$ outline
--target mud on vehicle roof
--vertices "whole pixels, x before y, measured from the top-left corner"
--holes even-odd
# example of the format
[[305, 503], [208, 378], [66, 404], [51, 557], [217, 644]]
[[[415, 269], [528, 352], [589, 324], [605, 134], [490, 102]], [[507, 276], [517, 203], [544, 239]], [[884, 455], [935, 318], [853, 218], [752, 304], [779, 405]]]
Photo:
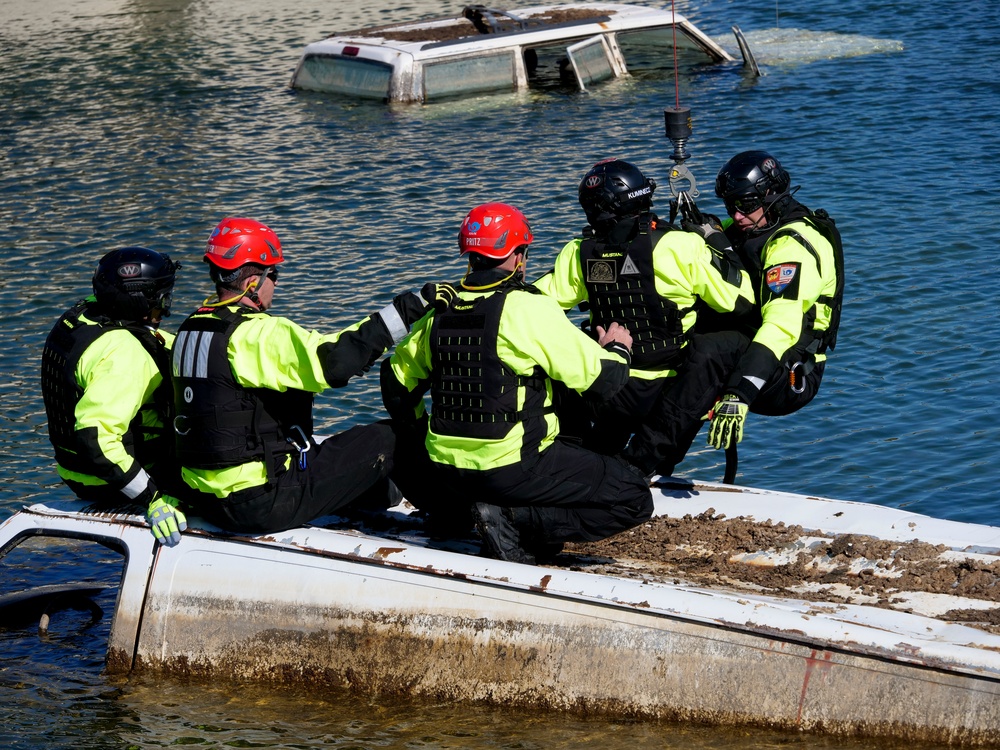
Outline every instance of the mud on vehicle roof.
[[693, 57], [692, 64], [731, 62], [735, 59], [714, 40], [681, 15], [665, 9], [635, 5], [596, 2], [533, 6], [508, 10], [468, 4], [454, 16], [407, 21], [338, 33], [306, 46], [291, 80], [292, 88], [388, 102], [427, 102], [442, 98], [555, 87], [580, 92], [602, 82], [629, 75], [629, 66], [662, 68], [662, 60], [673, 60], [675, 49]]
[[339, 33], [335, 36], [375, 38], [405, 42], [425, 42], [438, 43], [470, 38], [485, 34], [510, 34], [546, 27], [550, 28], [565, 27], [587, 22], [599, 22], [608, 20], [618, 11], [605, 9], [599, 10], [588, 8], [554, 8], [529, 15], [471, 5], [463, 8], [463, 17], [442, 19], [451, 22], [444, 25], [428, 26], [426, 21], [406, 25], [394, 24]]

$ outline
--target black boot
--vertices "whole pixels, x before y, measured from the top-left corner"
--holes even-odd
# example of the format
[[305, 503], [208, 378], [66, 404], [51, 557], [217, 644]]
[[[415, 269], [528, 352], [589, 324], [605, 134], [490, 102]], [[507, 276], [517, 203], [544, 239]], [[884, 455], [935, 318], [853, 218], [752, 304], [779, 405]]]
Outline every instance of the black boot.
[[536, 563], [545, 564], [551, 563], [562, 552], [564, 547], [563, 543], [550, 541], [547, 537], [543, 528], [535, 519], [530, 507], [514, 507], [502, 509], [505, 517], [509, 519], [519, 536], [519, 545], [536, 558]]
[[[643, 464], [634, 457], [630, 455], [627, 450], [612, 457], [620, 462], [626, 469], [647, 483], [658, 473], [657, 468], [652, 468], [647, 464]], [[664, 476], [669, 476], [672, 468]]]
[[424, 518], [424, 529], [430, 538], [442, 540], [449, 539], [457, 539], [462, 540], [470, 538], [472, 534], [473, 522], [470, 513], [470, 508], [444, 509], [435, 509], [431, 511], [422, 511], [421, 514]]
[[521, 547], [520, 536], [517, 530], [510, 520], [508, 510], [495, 505], [480, 502], [473, 505], [472, 516], [481, 538], [483, 555], [502, 560], [527, 564], [535, 564], [535, 557]]

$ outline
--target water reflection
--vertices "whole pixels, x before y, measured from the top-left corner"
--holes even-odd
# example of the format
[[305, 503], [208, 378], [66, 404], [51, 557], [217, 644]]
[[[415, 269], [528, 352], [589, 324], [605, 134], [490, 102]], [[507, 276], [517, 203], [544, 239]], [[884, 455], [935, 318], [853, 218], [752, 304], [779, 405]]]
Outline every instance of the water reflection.
[[[679, 724], [586, 719], [559, 714], [514, 711], [464, 704], [417, 702], [388, 696], [368, 697], [345, 691], [321, 693], [247, 685], [235, 690], [228, 686], [166, 680], [149, 683], [136, 680], [123, 688], [115, 703], [116, 712], [125, 717], [134, 717], [134, 723], [117, 722], [120, 741], [147, 747], [182, 744], [193, 744], [212, 747], [319, 747], [331, 745], [350, 748], [466, 748], [470, 750], [578, 748], [583, 747], [619, 748], [744, 750], [748, 746], [767, 748], [804, 744], [800, 735], [744, 729], [723, 730]], [[856, 750], [873, 745], [851, 741], [811, 738], [806, 745], [811, 750]], [[890, 750], [892, 743], [878, 746], [879, 750]], [[288, 713], [294, 705], [294, 720]]]

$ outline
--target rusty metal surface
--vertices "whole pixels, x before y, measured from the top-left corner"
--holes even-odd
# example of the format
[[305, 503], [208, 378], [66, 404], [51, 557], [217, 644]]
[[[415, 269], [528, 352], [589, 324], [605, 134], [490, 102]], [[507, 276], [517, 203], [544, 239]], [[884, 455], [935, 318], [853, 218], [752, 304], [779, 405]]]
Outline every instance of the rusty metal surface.
[[[994, 742], [999, 693], [995, 685], [973, 692], [959, 679], [931, 672], [921, 675], [892, 664], [873, 664], [859, 657], [733, 634], [720, 634], [685, 622], [665, 621], [660, 627], [620, 628], [586, 615], [565, 613], [561, 622], [527, 623], [522, 620], [495, 619], [492, 611], [476, 618], [410, 613], [401, 615], [326, 608], [327, 626], [307, 627], [295, 623], [302, 611], [268, 611], [276, 621], [293, 619], [286, 628], [264, 628], [250, 636], [200, 644], [189, 653], [173, 653], [160, 661], [142, 662], [143, 668], [206, 676], [337, 685], [386, 694], [419, 694], [437, 699], [480, 701], [623, 716], [776, 727], [850, 735], [896, 737], [938, 742]], [[228, 609], [212, 624], [223, 634], [231, 617], [255, 617], [261, 614]], [[202, 633], [207, 613], [194, 607], [199, 623], [191, 633]], [[537, 614], [533, 606], [522, 608], [529, 617]]]
[[130, 552], [109, 646], [108, 670], [180, 673], [215, 677], [347, 686], [362, 690], [626, 716], [785, 728], [850, 736], [890, 737], [941, 743], [1000, 747], [1000, 636], [931, 618], [870, 607], [772, 598], [728, 590], [640, 581], [556, 568], [518, 565], [420, 545], [420, 540], [311, 527], [255, 538], [219, 534], [195, 519], [178, 548], [157, 548], [139, 517], [112, 519], [35, 506], [0, 526], [0, 546], [27, 529], [114, 539]]
[[[855, 652], [807, 645], [807, 632], [782, 627], [777, 603], [751, 598], [727, 599], [707, 591], [659, 591], [668, 587], [633, 584], [647, 596], [633, 604], [565, 592], [568, 578], [597, 588], [611, 584], [594, 575], [545, 570], [548, 582], [526, 585], [539, 569], [429, 550], [401, 549], [413, 559], [400, 567], [385, 563], [385, 544], [366, 553], [366, 538], [353, 536], [356, 559], [316, 558], [277, 548], [229, 554], [197, 539], [160, 556], [152, 583], [139, 646], [140, 669], [200, 675], [223, 675], [244, 679], [324, 683], [386, 693], [420, 694], [439, 699], [484, 701], [616, 715], [791, 728], [848, 735], [879, 736], [989, 745], [1000, 722], [1000, 681], [868, 655], [871, 644], [855, 644]], [[662, 595], [702, 602], [702, 620], [664, 613]], [[905, 643], [912, 634], [883, 631], [912, 662], [928, 661], [921, 647]], [[784, 604], [802, 629], [824, 620], [823, 608], [809, 605], [809, 615]], [[832, 619], [822, 626], [850, 631], [851, 622]], [[436, 558], [434, 566], [416, 564], [421, 553]], [[898, 613], [889, 613], [882, 626], [905, 621]], [[613, 582], [619, 594], [629, 593], [629, 582]], [[467, 575], [448, 574], [464, 562]], [[879, 628], [855, 624], [855, 633]]]

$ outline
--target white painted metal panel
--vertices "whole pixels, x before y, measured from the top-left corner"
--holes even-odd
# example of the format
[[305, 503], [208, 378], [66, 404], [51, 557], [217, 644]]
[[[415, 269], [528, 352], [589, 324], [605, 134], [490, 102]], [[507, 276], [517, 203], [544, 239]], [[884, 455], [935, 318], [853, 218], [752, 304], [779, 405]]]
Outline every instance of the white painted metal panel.
[[[0, 545], [27, 531], [121, 539], [133, 553], [137, 566], [129, 566], [113, 627], [115, 644], [126, 644], [139, 622], [136, 669], [255, 679], [347, 685], [380, 691], [732, 724], [755, 724], [841, 733], [989, 745], [1000, 725], [1000, 636], [929, 617], [878, 608], [749, 595], [733, 590], [643, 581], [557, 568], [518, 565], [430, 547], [419, 533], [391, 538], [345, 530], [310, 527], [256, 537], [223, 534], [194, 518], [179, 547], [158, 549], [147, 588], [152, 538], [140, 517], [96, 517], [70, 510], [34, 506], [0, 526]], [[736, 487], [703, 485], [663, 491], [657, 499], [658, 512], [758, 514], [787, 523], [838, 521], [852, 529], [871, 510], [865, 533], [891, 532], [907, 514], [869, 506]], [[969, 524], [937, 526], [920, 516], [918, 526], [960, 540], [988, 541], [996, 531]]]

